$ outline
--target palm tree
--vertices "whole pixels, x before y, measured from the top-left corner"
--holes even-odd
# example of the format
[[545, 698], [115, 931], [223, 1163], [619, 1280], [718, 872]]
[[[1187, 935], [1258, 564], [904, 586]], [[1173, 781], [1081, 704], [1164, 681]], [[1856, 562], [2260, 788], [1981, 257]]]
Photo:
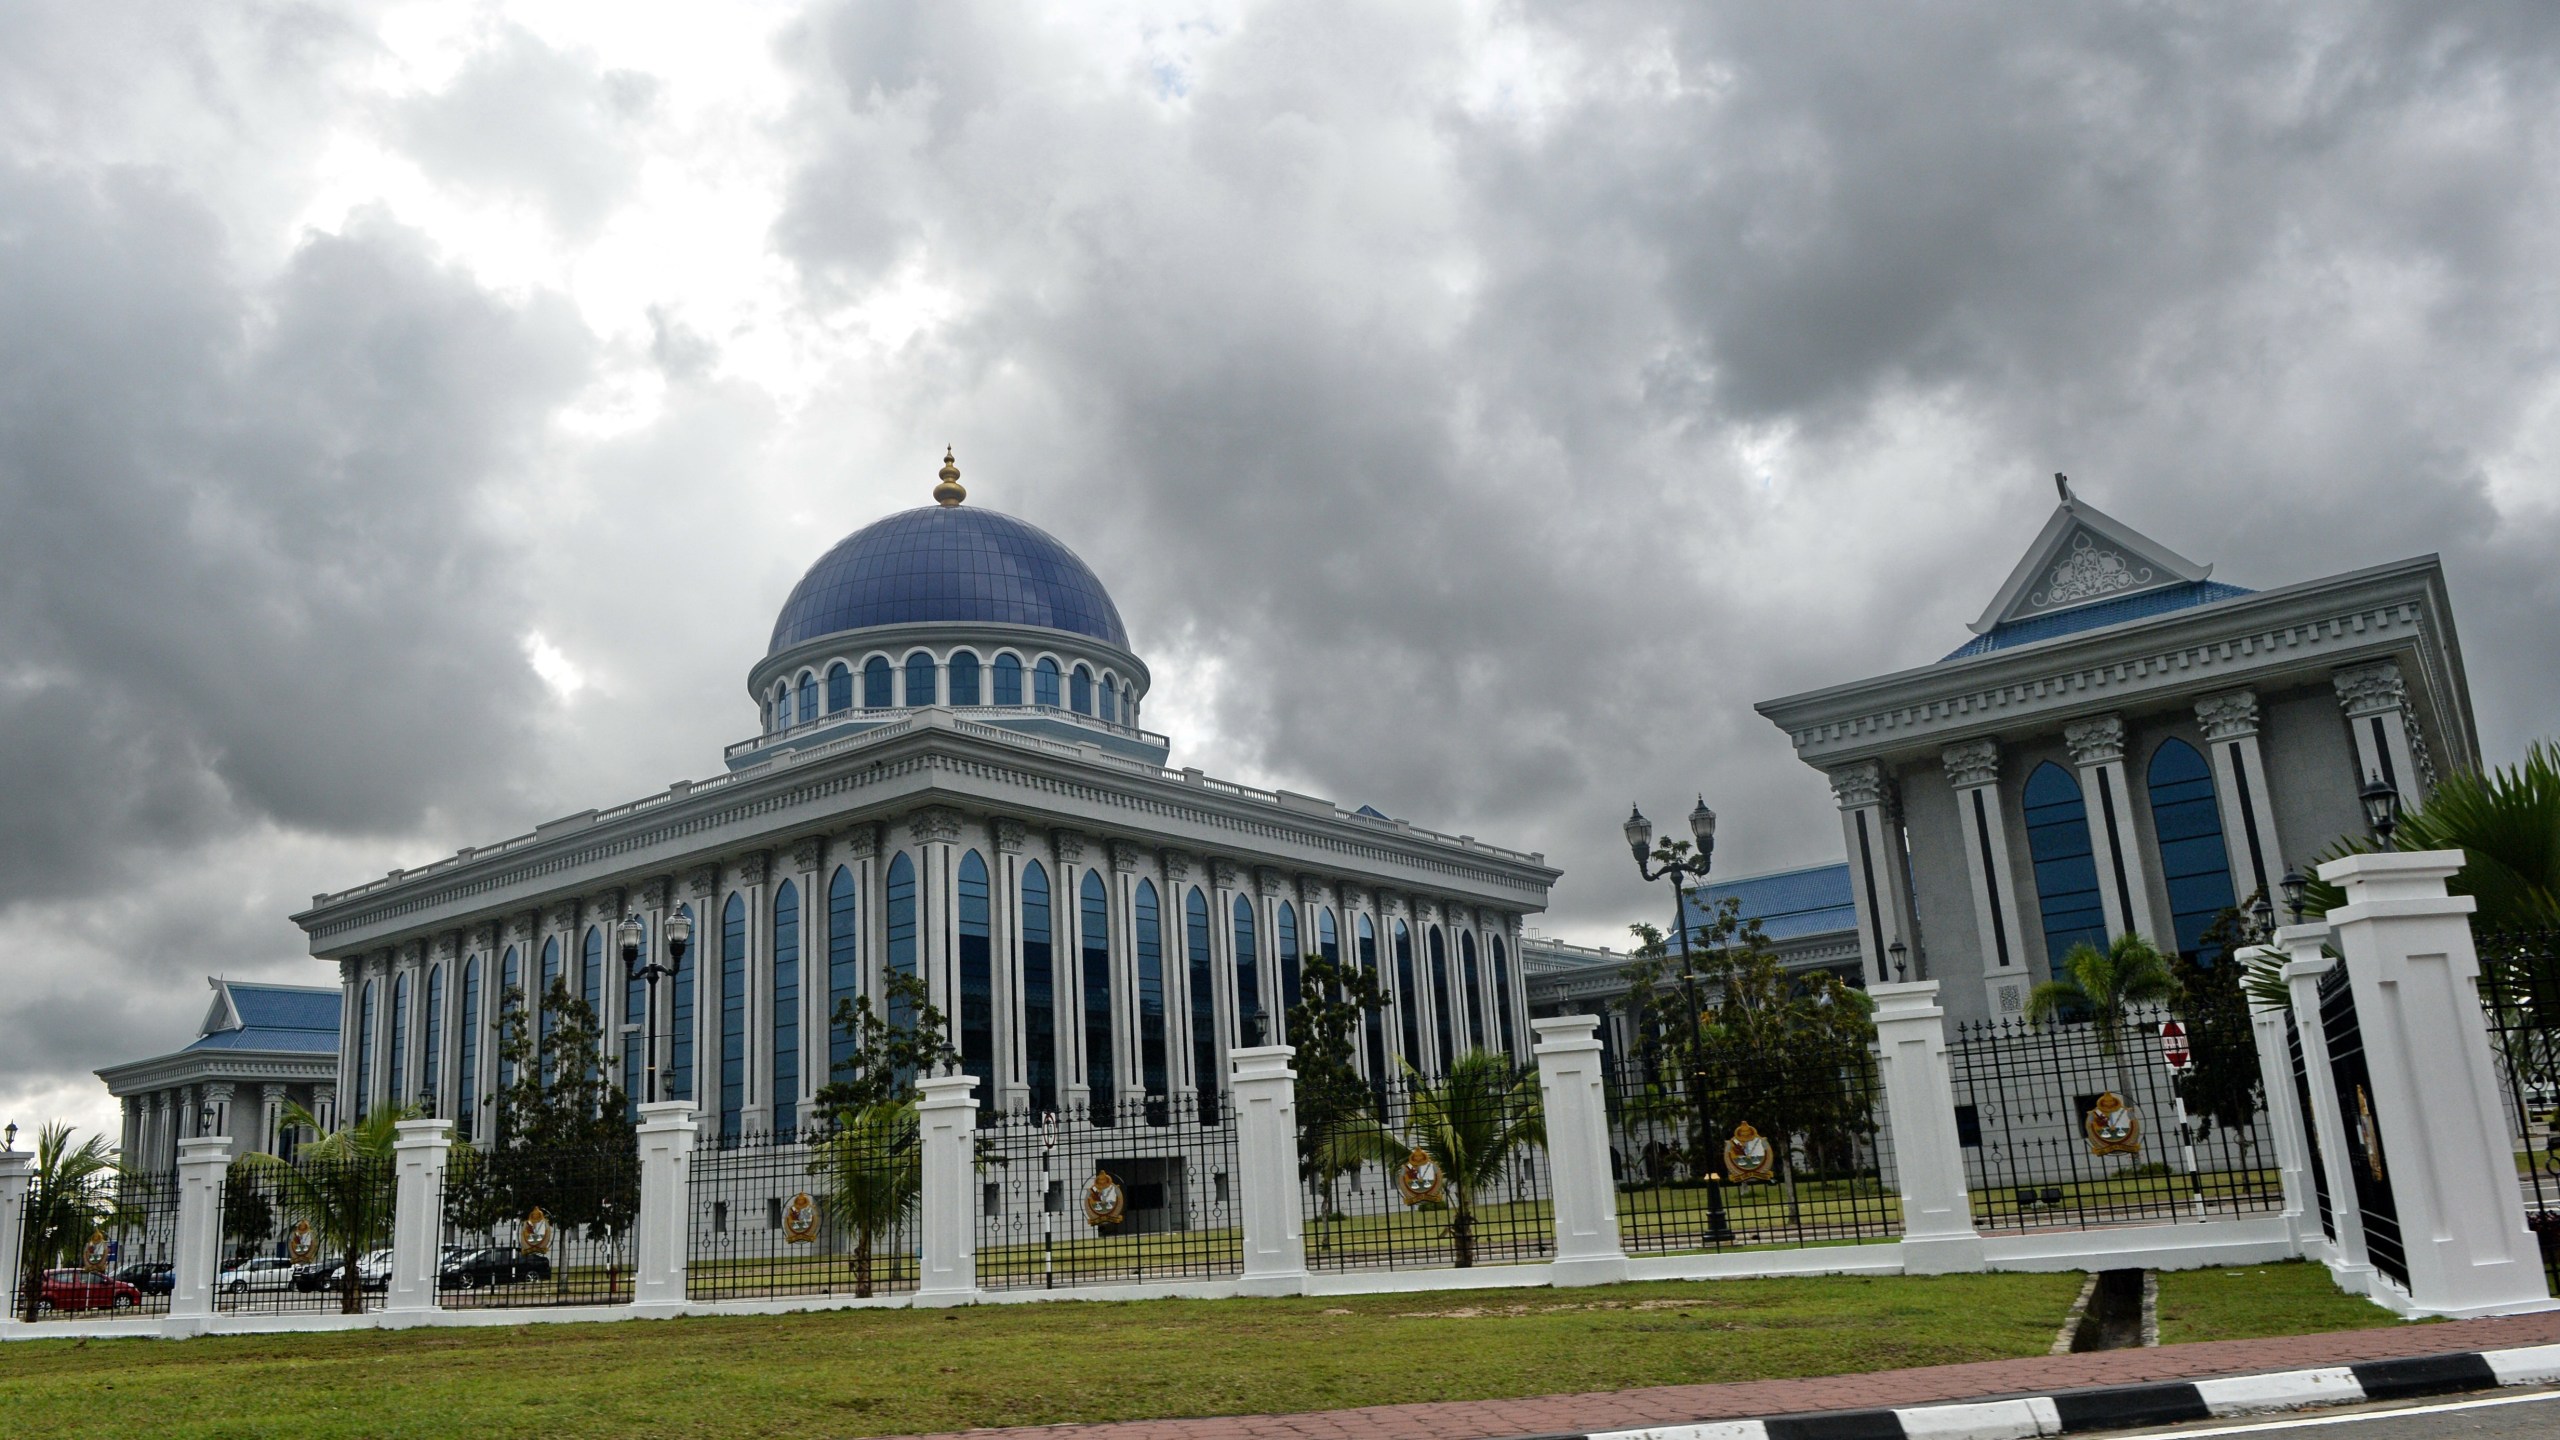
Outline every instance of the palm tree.
[[1476, 1207], [1479, 1197], [1503, 1178], [1510, 1159], [1525, 1146], [1544, 1144], [1543, 1117], [1534, 1071], [1515, 1071], [1507, 1057], [1479, 1050], [1461, 1055], [1438, 1085], [1426, 1085], [1408, 1063], [1405, 1068], [1410, 1094], [1404, 1135], [1373, 1119], [1344, 1125], [1330, 1137], [1328, 1163], [1345, 1168], [1361, 1160], [1377, 1160], [1392, 1173], [1418, 1150], [1438, 1168], [1450, 1216], [1456, 1266], [1471, 1267], [1475, 1257]]
[[32, 1323], [42, 1302], [42, 1271], [77, 1261], [90, 1235], [107, 1228], [136, 1223], [112, 1181], [133, 1178], [99, 1134], [74, 1146], [69, 1125], [55, 1121], [39, 1131], [24, 1220], [22, 1318]]
[[918, 1114], [914, 1102], [880, 1101], [843, 1113], [835, 1130], [819, 1142], [808, 1169], [827, 1183], [829, 1221], [851, 1239], [850, 1264], [857, 1297], [871, 1297], [874, 1288], [873, 1265], [879, 1241], [890, 1238], [922, 1198], [922, 1174]]
[[264, 1152], [245, 1155], [240, 1163], [251, 1176], [269, 1181], [277, 1193], [279, 1210], [309, 1225], [323, 1245], [344, 1255], [340, 1279], [343, 1312], [351, 1315], [363, 1312], [359, 1263], [364, 1252], [389, 1242], [397, 1188], [392, 1152], [398, 1122], [415, 1116], [413, 1109], [399, 1105], [379, 1106], [350, 1126], [325, 1135], [317, 1118], [300, 1104], [287, 1103], [280, 1120], [285, 1133], [300, 1128], [322, 1137], [301, 1146], [292, 1162]]
[[[2400, 850], [2463, 850], [2465, 866], [2448, 882], [2449, 891], [2476, 899], [2475, 926], [2485, 932], [2560, 929], [2560, 743], [2545, 740], [2529, 746], [2521, 764], [2486, 771], [2456, 771], [2437, 784], [2422, 805], [2399, 818], [2393, 844]], [[2342, 892], [2324, 882], [2315, 882], [2306, 896], [2309, 909], [2320, 914], [2344, 902]], [[2323, 862], [2377, 849], [2373, 839], [2357, 837], [2334, 844], [2318, 858]]]
[[2139, 1004], [2166, 1004], [2182, 993], [2165, 956], [2144, 936], [2127, 931], [2103, 951], [2085, 942], [2073, 946], [2061, 960], [2064, 977], [2037, 985], [2029, 998], [2026, 1013], [2030, 1022], [2041, 1024], [2059, 1015], [2087, 1013], [2095, 1028], [2101, 1054], [2111, 1060], [2117, 1073], [2117, 1092], [2130, 1105], [2133, 1090], [2122, 1047], [2127, 1008]]

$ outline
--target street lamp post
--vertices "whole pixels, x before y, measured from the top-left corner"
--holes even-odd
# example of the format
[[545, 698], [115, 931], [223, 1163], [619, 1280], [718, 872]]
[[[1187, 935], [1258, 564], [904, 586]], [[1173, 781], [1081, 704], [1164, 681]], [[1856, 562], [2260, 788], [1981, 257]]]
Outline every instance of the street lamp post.
[[618, 927], [618, 939], [628, 977], [646, 981], [646, 1022], [643, 1035], [646, 1103], [659, 1102], [659, 1053], [657, 1023], [660, 1010], [658, 990], [660, 980], [677, 976], [692, 937], [693, 925], [690, 916], [680, 909], [663, 923], [667, 960], [662, 964], [654, 957], [641, 961], [647, 930], [636, 914], [627, 916]]
[[2398, 827], [2400, 804], [2398, 791], [2377, 773], [2371, 775], [2359, 798], [2371, 829], [2382, 852], [2394, 851], [2393, 835]]
[[1692, 882], [1703, 882], [1711, 868], [1717, 817], [1701, 797], [1688, 817], [1695, 843], [1669, 839], [1654, 847], [1652, 823], [1634, 806], [1622, 829], [1642, 878], [1648, 882], [1669, 879], [1675, 895], [1675, 934], [1679, 948], [1682, 996], [1692, 1030], [1687, 1077], [1702, 1156], [1695, 1167], [1709, 1175], [1709, 1242], [1723, 1242], [1732, 1239], [1715, 1162], [1703, 1064], [1702, 1012], [1690, 948], [1686, 897]]

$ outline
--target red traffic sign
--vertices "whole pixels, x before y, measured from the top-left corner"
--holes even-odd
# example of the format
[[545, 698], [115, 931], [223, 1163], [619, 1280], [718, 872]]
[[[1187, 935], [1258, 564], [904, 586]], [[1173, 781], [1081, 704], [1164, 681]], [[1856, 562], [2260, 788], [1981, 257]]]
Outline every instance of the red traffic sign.
[[2160, 1026], [2160, 1043], [2164, 1060], [2173, 1071], [2183, 1073], [2189, 1069], [2192, 1057], [2185, 1028], [2181, 1022], [2171, 1018]]

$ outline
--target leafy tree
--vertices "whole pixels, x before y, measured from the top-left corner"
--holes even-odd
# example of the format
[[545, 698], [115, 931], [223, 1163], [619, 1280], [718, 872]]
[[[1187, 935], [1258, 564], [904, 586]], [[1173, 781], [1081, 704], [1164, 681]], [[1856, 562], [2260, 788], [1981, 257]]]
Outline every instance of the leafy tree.
[[[624, 1244], [638, 1217], [640, 1178], [636, 1133], [628, 1118], [628, 1098], [613, 1078], [597, 1014], [560, 976], [543, 998], [540, 1014], [528, 1014], [516, 989], [502, 991], [498, 1053], [511, 1082], [498, 1091], [499, 1116], [491, 1149], [457, 1156], [448, 1163], [446, 1217], [465, 1230], [488, 1230], [540, 1208], [558, 1234], [578, 1234], [608, 1247], [607, 1291], [618, 1285]], [[566, 1286], [566, 1266], [553, 1265], [554, 1285]]]
[[1791, 1216], [1797, 1212], [1798, 1154], [1822, 1167], [1854, 1165], [1858, 1143], [1873, 1135], [1871, 1047], [1875, 1036], [1870, 998], [1828, 971], [1788, 973], [1754, 922], [1718, 944], [1714, 951], [1715, 994], [1697, 1034], [1704, 1073], [1713, 1078], [1718, 1130], [1709, 1137], [1720, 1163], [1723, 1136], [1744, 1120], [1768, 1137], [1786, 1189]]
[[885, 981], [888, 1014], [883, 1016], [865, 995], [838, 1002], [830, 1023], [853, 1043], [852, 1054], [834, 1067], [833, 1078], [815, 1094], [820, 1113], [841, 1116], [915, 1097], [915, 1077], [951, 1070], [961, 1062], [950, 1040], [947, 1018], [931, 1003], [929, 986], [920, 977], [892, 972]]
[[257, 1185], [246, 1175], [234, 1172], [226, 1174], [222, 1212], [222, 1230], [231, 1243], [234, 1258], [248, 1255], [273, 1238], [275, 1231], [275, 1214]]
[[2191, 1054], [2191, 1070], [2175, 1083], [2191, 1117], [2201, 1122], [2207, 1135], [2216, 1124], [2246, 1137], [2261, 1104], [2263, 1088], [2244, 967], [2234, 959], [2249, 931], [2241, 909], [2225, 909], [2201, 938], [2197, 947], [2176, 957], [2171, 966]]
[[1457, 1267], [1474, 1264], [1478, 1204], [1484, 1193], [1502, 1180], [1509, 1161], [1523, 1148], [1544, 1143], [1543, 1117], [1535, 1072], [1515, 1069], [1507, 1057], [1479, 1050], [1460, 1055], [1440, 1083], [1426, 1085], [1408, 1064], [1405, 1071], [1412, 1090], [1402, 1134], [1369, 1116], [1339, 1126], [1327, 1140], [1331, 1153], [1322, 1164], [1337, 1171], [1374, 1159], [1394, 1174], [1414, 1150], [1422, 1151], [1440, 1171]]
[[880, 1246], [917, 1207], [922, 1195], [920, 1122], [915, 1097], [917, 1076], [949, 1072], [961, 1063], [944, 1016], [931, 1002], [929, 986], [919, 977], [891, 972], [885, 983], [886, 1016], [864, 996], [839, 1002], [831, 1021], [854, 1045], [816, 1096], [817, 1109], [832, 1121], [829, 1133], [815, 1143], [808, 1169], [828, 1189], [827, 1219], [849, 1242], [850, 1263], [857, 1296], [872, 1294], [874, 1260]]
[[112, 1152], [104, 1135], [93, 1135], [74, 1145], [70, 1125], [55, 1121], [39, 1131], [26, 1203], [21, 1257], [24, 1273], [20, 1299], [23, 1319], [34, 1321], [42, 1301], [41, 1273], [48, 1268], [77, 1264], [91, 1234], [136, 1223], [138, 1219], [121, 1200], [119, 1181], [134, 1177]]
[[340, 1275], [342, 1310], [348, 1314], [362, 1313], [359, 1261], [366, 1252], [390, 1243], [396, 1191], [393, 1151], [397, 1123], [414, 1115], [405, 1105], [385, 1104], [341, 1130], [324, 1134], [317, 1118], [299, 1104], [287, 1103], [282, 1118], [285, 1129], [301, 1128], [321, 1137], [301, 1145], [292, 1162], [268, 1153], [245, 1155], [239, 1164], [252, 1179], [263, 1181], [276, 1192], [281, 1213], [308, 1224], [325, 1251], [336, 1251], [344, 1257]]
[[1339, 1220], [1336, 1185], [1349, 1170], [1332, 1140], [1344, 1127], [1376, 1119], [1376, 1093], [1357, 1071], [1357, 1048], [1366, 1018], [1384, 1005], [1374, 976], [1357, 965], [1310, 952], [1301, 962], [1301, 1000], [1286, 1013], [1287, 1032], [1293, 1042], [1301, 1176], [1322, 1194], [1325, 1219]]
[[[2520, 764], [2486, 771], [2458, 771], [2443, 778], [2420, 806], [2400, 817], [2392, 843], [2400, 850], [2463, 850], [2464, 867], [2447, 881], [2449, 891], [2476, 899], [2475, 927], [2490, 932], [2560, 929], [2560, 742], [2545, 740], [2532, 743]], [[2306, 896], [2307, 909], [2321, 915], [2344, 902], [2341, 889], [2315, 879]], [[2318, 857], [2321, 863], [2378, 849], [2371, 837], [2351, 836], [2334, 843]]]
[[2025, 1013], [2031, 1023], [2086, 1018], [2093, 1024], [2101, 1054], [2112, 1062], [2117, 1076], [2117, 1093], [2130, 1103], [2133, 1091], [2123, 1044], [2130, 1007], [2141, 1004], [2164, 1004], [2176, 999], [2181, 991], [2165, 956], [2139, 933], [2126, 932], [2103, 951], [2085, 942], [2073, 946], [2061, 960], [2064, 977], [2037, 985], [2030, 995]]

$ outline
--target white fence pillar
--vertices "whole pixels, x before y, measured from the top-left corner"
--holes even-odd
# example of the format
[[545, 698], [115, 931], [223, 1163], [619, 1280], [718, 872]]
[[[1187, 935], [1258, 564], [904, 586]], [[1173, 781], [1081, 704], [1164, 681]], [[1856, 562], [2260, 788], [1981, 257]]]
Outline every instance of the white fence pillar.
[[2321, 879], [2344, 887], [2346, 904], [2328, 913], [2356, 1004], [2369, 1081], [2379, 1160], [2395, 1203], [2410, 1281], [2405, 1296], [2378, 1273], [2371, 1295], [2393, 1310], [2407, 1315], [2473, 1316], [2552, 1308], [2535, 1240], [2525, 1226], [2512, 1148], [2477, 986], [2478, 963], [2468, 917], [2477, 906], [2469, 896], [2449, 896], [2444, 881], [2466, 861], [2461, 851], [2358, 854], [2320, 866]]
[[1618, 1220], [1616, 1188], [1610, 1160], [1602, 1047], [1596, 1036], [1597, 1016], [1570, 1015], [1532, 1019], [1550, 1171], [1557, 1250], [1551, 1270], [1553, 1283], [1563, 1286], [1626, 1280], [1628, 1271]]
[[979, 1204], [974, 1182], [974, 1137], [978, 1104], [971, 1093], [977, 1083], [974, 1076], [954, 1075], [921, 1080], [918, 1084], [922, 1150], [921, 1255], [917, 1305], [965, 1304], [976, 1298], [975, 1235]]
[[172, 1321], [198, 1321], [214, 1314], [214, 1286], [220, 1267], [223, 1192], [230, 1160], [230, 1141], [223, 1136], [180, 1139], [177, 1158], [178, 1210], [172, 1254], [173, 1282], [169, 1315]]
[[4, 1327], [20, 1323], [23, 1303], [24, 1260], [21, 1251], [28, 1194], [32, 1179], [33, 1155], [11, 1149], [0, 1152], [0, 1297], [6, 1297], [0, 1307], [0, 1333], [4, 1333]]
[[2326, 1030], [2322, 1020], [2318, 988], [2319, 979], [2335, 962], [2322, 949], [2331, 932], [2325, 921], [2279, 928], [2274, 944], [2288, 956], [2282, 972], [2290, 992], [2297, 1033], [2303, 1046], [2310, 1107], [2305, 1119], [2307, 1137], [2316, 1143], [2322, 1160], [2329, 1200], [2329, 1226], [2336, 1238], [2322, 1236], [2319, 1252], [2335, 1283], [2348, 1293], [2367, 1294], [2371, 1287], [2371, 1268], [2366, 1258], [2362, 1222], [2350, 1167], [2352, 1154], [2336, 1092]]
[[1877, 1053], [1903, 1217], [1902, 1251], [1906, 1273], [1923, 1274], [1983, 1270], [1986, 1266], [1984, 1245], [1973, 1223], [1945, 1049], [1945, 1030], [1937, 980], [1876, 984], [1867, 989], [1876, 1006]]
[[453, 1125], [447, 1118], [398, 1121], [393, 1145], [395, 1174], [391, 1269], [386, 1283], [385, 1313], [410, 1313], [433, 1310], [438, 1304], [442, 1199]]
[[[2248, 1002], [2263, 1095], [2278, 1165], [2285, 1220], [2292, 1249], [2296, 1255], [2309, 1254], [2323, 1245], [2310, 1177], [2308, 1143], [2287, 1040], [2289, 1005], [2269, 1003], [2253, 995]], [[2271, 960], [2281, 965], [2286, 953], [2272, 947], [2253, 947], [2237, 951], [2230, 963], [2246, 966]]]
[[1233, 1052], [1233, 1091], [1237, 1113], [1238, 1181], [1243, 1240], [1243, 1289], [1254, 1294], [1297, 1294], [1306, 1280], [1304, 1231], [1297, 1149], [1293, 1047], [1281, 1045], [1240, 1048]]
[[679, 1310], [687, 1300], [687, 1269], [691, 1208], [689, 1165], [699, 1130], [692, 1101], [665, 1101], [642, 1104], [637, 1132], [640, 1168], [639, 1208], [634, 1228], [635, 1277], [633, 1306], [635, 1313]]

